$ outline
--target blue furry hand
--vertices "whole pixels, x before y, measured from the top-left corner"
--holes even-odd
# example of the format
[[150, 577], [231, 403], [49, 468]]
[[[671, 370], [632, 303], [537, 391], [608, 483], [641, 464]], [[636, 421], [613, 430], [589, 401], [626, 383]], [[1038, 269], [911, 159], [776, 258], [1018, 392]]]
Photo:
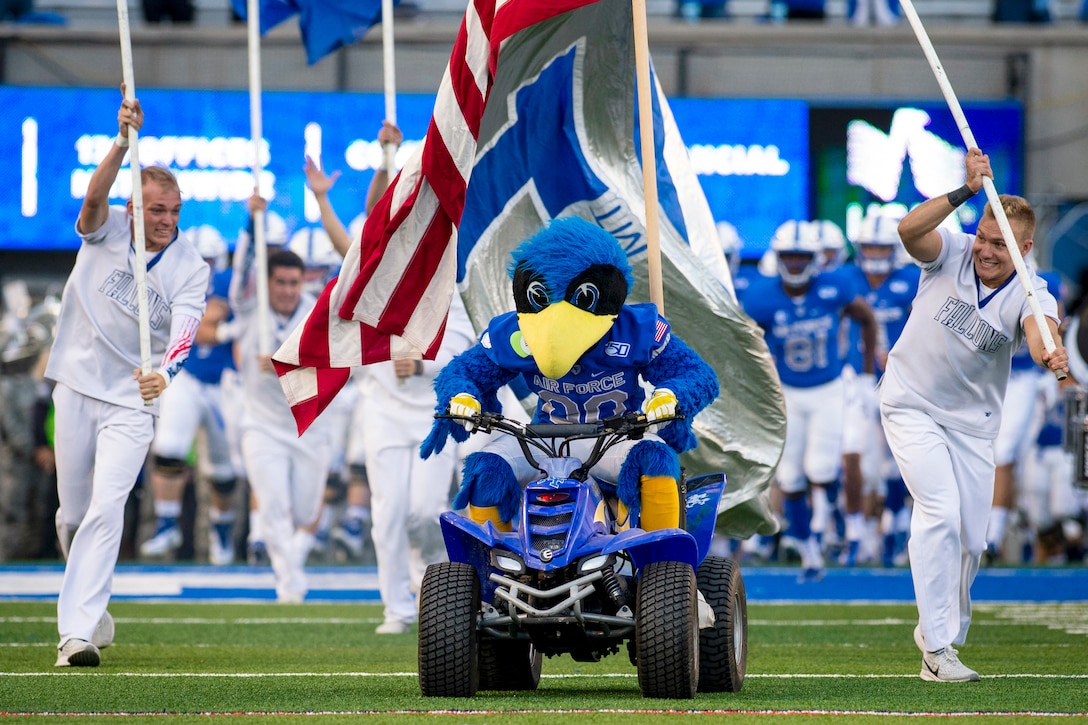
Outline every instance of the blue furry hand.
[[448, 438], [452, 436], [455, 442], [464, 442], [469, 436], [469, 432], [459, 422], [446, 418], [436, 418], [431, 431], [425, 440], [421, 443], [420, 450], [421, 458], [425, 459], [442, 451]]

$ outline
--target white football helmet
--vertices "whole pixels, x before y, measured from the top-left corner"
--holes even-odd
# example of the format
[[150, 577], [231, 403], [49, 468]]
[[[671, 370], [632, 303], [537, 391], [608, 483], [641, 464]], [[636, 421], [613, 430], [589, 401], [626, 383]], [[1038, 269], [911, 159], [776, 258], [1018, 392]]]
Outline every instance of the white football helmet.
[[820, 220], [811, 222], [814, 226], [821, 248], [822, 259], [821, 268], [827, 270], [832, 270], [837, 268], [845, 262], [847, 257], [847, 245], [845, 236], [839, 226], [829, 220]]
[[777, 270], [783, 281], [790, 285], [799, 286], [806, 284], [819, 270], [820, 262], [819, 257], [822, 249], [818, 235], [813, 223], [799, 220], [790, 220], [780, 225], [772, 238], [770, 247], [777, 257]]
[[740, 237], [736, 227], [728, 221], [720, 221], [716, 223], [716, 228], [720, 245], [725, 256], [732, 274], [735, 276], [739, 267], [740, 259], [740, 251], [743, 247], [743, 241]]
[[216, 228], [210, 225], [199, 225], [185, 231], [185, 236], [193, 243], [201, 257], [206, 260], [215, 271], [226, 269], [228, 258], [228, 249], [222, 235]]
[[857, 240], [860, 268], [868, 275], [888, 275], [900, 264], [897, 253], [901, 245], [897, 226], [907, 211], [904, 206], [896, 204], [885, 206], [872, 212], [863, 219]]
[[288, 230], [286, 222], [283, 217], [275, 212], [266, 211], [264, 220], [265, 224], [265, 236], [266, 246], [273, 247], [285, 247], [288, 243]]
[[288, 248], [302, 259], [306, 267], [305, 284], [308, 292], [319, 295], [329, 280], [338, 273], [342, 260], [341, 256], [337, 253], [327, 233], [320, 227], [303, 227], [292, 235]]

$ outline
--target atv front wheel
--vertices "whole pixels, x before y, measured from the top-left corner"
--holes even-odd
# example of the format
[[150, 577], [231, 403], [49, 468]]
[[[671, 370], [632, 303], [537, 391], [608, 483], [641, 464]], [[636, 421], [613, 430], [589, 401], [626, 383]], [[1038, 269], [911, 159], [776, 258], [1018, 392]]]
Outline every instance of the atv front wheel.
[[689, 564], [679, 562], [658, 562], [645, 565], [637, 584], [636, 641], [638, 679], [641, 692], [645, 697], [678, 699], [694, 697], [699, 680], [699, 633], [698, 626], [696, 576]]
[[530, 641], [489, 639], [482, 639], [479, 644], [479, 690], [534, 690], [538, 687], [542, 666], [542, 655]]
[[418, 668], [421, 692], [425, 696], [474, 697], [479, 684], [478, 660], [479, 640], [476, 621], [480, 606], [480, 587], [475, 569], [466, 563], [445, 562], [428, 566], [423, 579], [419, 599]]
[[699, 567], [697, 574], [698, 588], [714, 611], [715, 623], [713, 628], [700, 630], [700, 676], [698, 688], [700, 692], [740, 692], [744, 680], [748, 647], [747, 630], [746, 592], [739, 564], [733, 560], [725, 557], [708, 556]]

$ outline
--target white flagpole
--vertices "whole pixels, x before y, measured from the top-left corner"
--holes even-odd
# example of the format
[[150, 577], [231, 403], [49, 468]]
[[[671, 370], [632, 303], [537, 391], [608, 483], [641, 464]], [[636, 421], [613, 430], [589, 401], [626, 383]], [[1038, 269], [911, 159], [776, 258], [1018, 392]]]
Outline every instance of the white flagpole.
[[[137, 287], [137, 297], [141, 372], [146, 376], [151, 370], [151, 355], [149, 309], [146, 276], [147, 271], [141, 172], [138, 150], [138, 130], [129, 124], [128, 128], [129, 148], [129, 159], [132, 176], [131, 200], [133, 207], [133, 227], [135, 259], [135, 279]], [[121, 49], [123, 79], [125, 87], [125, 99], [131, 101], [135, 99], [135, 88], [127, 0], [117, 0], [119, 30]], [[145, 405], [151, 406], [154, 401], [144, 400]]]
[[[249, 90], [254, 187], [259, 194], [262, 169], [261, 145], [263, 138], [261, 103], [261, 70], [259, 0], [247, 0], [248, 59], [249, 65]], [[267, 270], [267, 254], [264, 213], [255, 213], [253, 217], [256, 284], [257, 319], [258, 329], [258, 350], [260, 355], [270, 355], [272, 351], [269, 318], [269, 300]]]
[[[394, 19], [393, 0], [382, 0], [382, 36], [385, 104], [385, 119], [396, 126], [396, 90], [394, 52]], [[391, 181], [395, 172], [395, 164], [396, 144], [388, 143], [383, 146], [384, 158], [383, 165]]]
[[659, 207], [656, 177], [656, 155], [654, 142], [649, 52], [645, 0], [633, 0], [633, 20], [641, 149], [646, 216], [646, 225], [648, 256], [648, 278], [650, 290], [650, 299], [657, 307], [658, 313], [664, 315], [663, 289], [660, 254], [659, 219]]
[[[1046, 350], [1053, 353], [1056, 346], [1045, 317], [1031, 284], [1027, 268], [992, 179], [983, 176], [983, 186], [992, 211], [1002, 234], [1020, 284], [1023, 289]], [[912, 0], [900, 0], [901, 5], [934, 74], [967, 148], [978, 148], [977, 144], [961, 107], [925, 29], [913, 5]], [[1064, 380], [1065, 374], [1060, 371], [1055, 372], [1059, 380]]]

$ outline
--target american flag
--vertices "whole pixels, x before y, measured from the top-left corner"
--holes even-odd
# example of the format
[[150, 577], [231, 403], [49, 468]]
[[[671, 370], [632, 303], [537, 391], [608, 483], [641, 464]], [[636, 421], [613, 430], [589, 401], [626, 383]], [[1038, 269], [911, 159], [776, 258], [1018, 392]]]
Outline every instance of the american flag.
[[498, 65], [504, 41], [544, 20], [593, 3], [597, 0], [475, 0], [468, 6], [437, 94], [434, 113], [423, 143], [402, 169], [368, 217], [359, 241], [353, 244], [344, 261], [340, 277], [328, 284], [315, 309], [273, 356], [277, 373], [301, 434], [326, 407], [348, 379], [351, 367], [393, 359], [418, 358], [433, 359], [440, 343], [455, 283], [457, 258], [455, 227], [460, 221], [479, 139], [480, 125]]

